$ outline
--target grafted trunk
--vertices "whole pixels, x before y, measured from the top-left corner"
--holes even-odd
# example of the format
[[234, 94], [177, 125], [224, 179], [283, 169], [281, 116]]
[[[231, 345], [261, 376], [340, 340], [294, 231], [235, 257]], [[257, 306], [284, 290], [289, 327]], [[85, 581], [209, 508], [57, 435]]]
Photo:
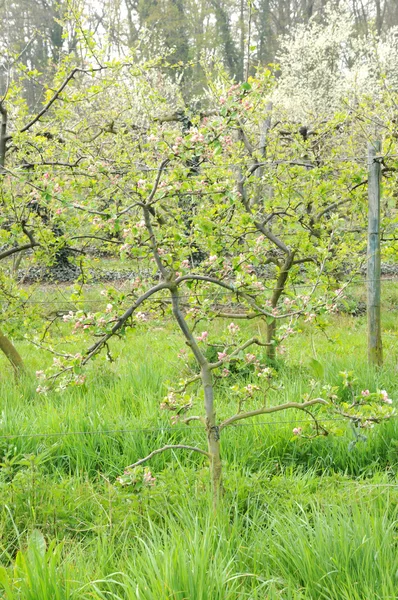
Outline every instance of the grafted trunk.
[[[206, 421], [206, 426], [208, 441], [208, 448], [210, 464], [214, 512], [216, 512], [222, 491], [222, 464], [220, 450], [220, 437], [214, 407], [214, 394], [212, 374], [210, 366], [189, 329], [179, 306], [179, 302], [178, 287], [170, 284], [169, 288], [171, 292], [173, 309], [173, 313], [179, 326], [194, 354], [196, 360], [201, 369], [201, 379], [204, 392]], [[149, 218], [149, 213], [146, 211], [147, 229], [154, 240], [153, 232]], [[165, 270], [160, 261], [159, 255], [155, 252], [155, 257], [159, 262], [163, 275]]]
[[17, 377], [19, 375], [24, 371], [24, 364], [22, 359], [20, 355], [10, 340], [0, 331], [0, 349], [5, 355], [10, 362]]
[[213, 501], [213, 507], [216, 513], [222, 492], [222, 465], [220, 449], [220, 439], [219, 428], [216, 422], [216, 417], [214, 409], [214, 394], [211, 370], [204, 364], [201, 372], [205, 398], [206, 422], [208, 441], [208, 449], [210, 456], [210, 463]]

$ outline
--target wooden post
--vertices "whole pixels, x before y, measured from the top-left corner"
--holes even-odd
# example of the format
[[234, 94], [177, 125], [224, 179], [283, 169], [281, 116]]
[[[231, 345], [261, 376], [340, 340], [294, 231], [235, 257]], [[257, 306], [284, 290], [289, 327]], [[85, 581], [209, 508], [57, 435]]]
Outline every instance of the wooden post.
[[367, 306], [368, 328], [368, 360], [370, 365], [374, 365], [381, 366], [383, 361], [381, 331], [381, 276], [380, 239], [380, 208], [381, 186], [381, 166], [376, 157], [381, 153], [381, 142], [377, 141], [370, 144], [368, 148], [368, 196], [369, 202], [368, 207], [368, 245], [367, 268]]

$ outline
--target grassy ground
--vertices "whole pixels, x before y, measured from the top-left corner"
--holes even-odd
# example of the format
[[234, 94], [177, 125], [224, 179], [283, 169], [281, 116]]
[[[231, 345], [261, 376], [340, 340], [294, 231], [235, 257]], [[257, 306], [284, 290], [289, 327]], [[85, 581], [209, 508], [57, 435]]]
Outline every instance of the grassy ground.
[[[396, 598], [398, 594], [398, 418], [369, 432], [367, 441], [348, 449], [353, 436], [349, 428], [341, 435], [311, 441], [292, 437], [292, 428], [303, 419], [303, 414], [281, 413], [252, 421], [248, 426], [227, 428], [221, 440], [225, 477], [225, 495], [217, 517], [212, 515], [206, 460], [184, 452], [156, 456], [149, 464], [157, 484], [137, 495], [115, 481], [126, 466], [165, 442], [205, 445], [205, 435], [200, 427], [171, 426], [169, 416], [158, 409], [168, 382], [180, 377], [180, 364], [176, 357], [183, 341], [173, 327], [157, 325], [152, 333], [143, 327], [114, 345], [118, 358], [113, 364], [100, 359], [89, 367], [85, 386], [43, 396], [35, 393], [37, 382], [29, 377], [15, 385], [8, 365], [1, 361], [0, 476], [0, 599], [59, 600], [68, 598], [146, 600], [308, 599], [359, 600]], [[292, 336], [278, 368], [278, 382], [283, 385], [269, 401], [299, 400], [310, 388], [312, 358], [324, 364], [324, 381], [337, 384], [340, 370], [355, 370], [360, 389], [386, 389], [394, 400], [398, 397], [397, 363], [398, 285], [390, 283], [384, 285], [384, 323], [385, 366], [376, 372], [369, 369], [366, 360], [366, 325], [364, 317], [336, 316], [323, 332], [306, 323], [300, 336]], [[43, 352], [17, 340], [31, 372], [43, 368]], [[218, 412], [221, 417], [232, 413], [230, 392], [220, 391]], [[353, 302], [361, 298], [363, 291], [355, 291]]]

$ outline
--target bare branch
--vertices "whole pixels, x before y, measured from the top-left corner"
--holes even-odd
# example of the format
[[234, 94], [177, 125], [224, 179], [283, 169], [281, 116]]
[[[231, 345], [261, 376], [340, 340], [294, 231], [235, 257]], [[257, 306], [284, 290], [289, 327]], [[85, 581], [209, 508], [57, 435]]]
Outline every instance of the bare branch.
[[261, 223], [257, 221], [254, 222], [254, 223], [257, 229], [264, 235], [281, 250], [286, 254], [290, 254], [290, 250], [282, 240], [281, 240], [272, 232]]
[[34, 247], [40, 246], [41, 245], [37, 242], [33, 242], [35, 243], [31, 243], [20, 246], [14, 247], [0, 253], [0, 260], [12, 255]]
[[[200, 349], [185, 320], [183, 313], [181, 312], [179, 298], [178, 288], [175, 284], [171, 289], [172, 299], [172, 306], [173, 314], [186, 340], [187, 344], [191, 349], [194, 355], [197, 362], [200, 366], [203, 371], [204, 368], [208, 368], [208, 362], [203, 354]], [[200, 376], [203, 378], [203, 372]]]
[[263, 316], [270, 317], [276, 320], [283, 319], [293, 316], [302, 314], [304, 310], [299, 310], [289, 313], [281, 315], [275, 315], [261, 308], [256, 302], [254, 298], [250, 296], [250, 294], [239, 289], [232, 285], [210, 276], [194, 275], [185, 275], [176, 279], [175, 283], [178, 285], [185, 281], [202, 281], [214, 284], [226, 289], [235, 294], [239, 295], [243, 298], [256, 310]]
[[317, 398], [303, 403], [295, 402], [291, 402], [271, 407], [263, 407], [259, 409], [243, 413], [237, 414], [233, 416], [221, 423], [219, 427], [220, 431], [224, 428], [230, 425], [239, 420], [245, 419], [264, 414], [267, 414], [284, 410], [291, 409], [295, 409], [302, 410], [306, 411], [307, 408], [316, 404], [328, 405], [328, 402], [321, 398]]
[[[47, 113], [50, 108], [59, 97], [62, 92], [67, 86], [77, 73], [90, 73], [96, 71], [100, 71], [106, 68], [101, 66], [99, 67], [90, 69], [74, 68], [64, 80], [59, 87], [55, 92], [51, 98], [39, 113], [29, 122], [20, 130], [20, 134], [30, 129], [34, 124], [40, 120], [43, 115]], [[13, 136], [8, 136], [9, 140]]]
[[157, 243], [150, 217], [150, 210], [145, 204], [141, 206], [143, 207], [145, 225], [147, 229], [149, 235], [149, 239], [153, 255], [158, 268], [164, 279], [168, 279], [168, 274], [167, 270], [163, 264], [157, 247]]
[[146, 204], [150, 204], [154, 197], [159, 185], [161, 176], [163, 171], [169, 162], [169, 159], [164, 159], [166, 160], [163, 160], [158, 170], [154, 185], [146, 203]]
[[136, 309], [146, 300], [154, 294], [161, 290], [170, 288], [169, 284], [163, 282], [155, 286], [154, 286], [141, 296], [137, 300], [117, 321], [113, 326], [109, 333], [106, 334], [102, 337], [86, 351], [86, 355], [81, 364], [86, 364], [106, 343], [126, 322], [133, 314]]
[[211, 460], [211, 454], [197, 447], [180, 444], [176, 445], [166, 445], [163, 447], [155, 450], [149, 454], [149, 455], [126, 467], [126, 469], [131, 469], [136, 467], [148, 461], [154, 456], [164, 452], [168, 450], [183, 449], [196, 452], [201, 454], [205, 456]]
[[228, 312], [222, 313], [224, 312], [219, 312], [214, 316], [221, 318], [240, 319], [249, 320], [261, 317], [265, 316], [261, 313], [236, 313]]
[[121, 245], [124, 243], [120, 240], [114, 239], [110, 239], [98, 236], [92, 235], [81, 235], [79, 236], [74, 236], [68, 239], [71, 239], [69, 240], [86, 239], [93, 239], [103, 241], [107, 243], [111, 243]]
[[182, 420], [181, 422], [188, 425], [191, 421], [199, 421], [203, 423], [205, 426], [206, 422], [204, 418], [205, 417], [197, 416], [191, 416]]

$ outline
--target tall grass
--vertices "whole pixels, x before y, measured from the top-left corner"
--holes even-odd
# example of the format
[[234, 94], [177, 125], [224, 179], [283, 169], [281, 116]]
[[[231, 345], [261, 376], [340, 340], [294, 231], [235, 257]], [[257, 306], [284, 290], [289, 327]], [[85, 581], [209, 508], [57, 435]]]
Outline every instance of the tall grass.
[[[225, 495], [218, 516], [212, 516], [207, 464], [203, 457], [182, 452], [158, 455], [149, 463], [157, 486], [138, 495], [118, 485], [116, 478], [126, 466], [162, 444], [182, 442], [206, 447], [205, 431], [197, 427], [171, 426], [168, 415], [158, 409], [168, 383], [180, 378], [177, 354], [183, 343], [171, 325], [153, 331], [140, 330], [114, 346], [119, 356], [114, 364], [100, 360], [89, 367], [86, 386], [37, 396], [34, 376], [15, 383], [5, 362], [1, 362], [0, 475], [0, 597], [9, 600], [85, 599], [196, 600], [260, 599], [297, 600], [362, 600], [398, 598], [397, 518], [398, 418], [369, 432], [368, 439], [350, 448], [353, 434], [348, 426], [341, 436], [310, 440], [293, 438], [291, 429], [307, 416], [295, 411], [258, 418], [244, 425], [225, 429], [222, 438]], [[340, 370], [354, 370], [361, 389], [387, 389], [392, 398], [397, 398], [395, 315], [386, 314], [385, 367], [371, 371], [366, 364], [365, 319], [339, 315], [325, 333], [304, 323], [302, 334], [289, 340], [286, 358], [277, 365], [279, 386], [268, 401], [299, 400], [310, 388], [312, 357], [324, 365], [324, 383], [337, 384]], [[21, 342], [30, 372], [41, 369], [48, 358]], [[218, 416], [228, 416], [235, 410], [227, 383], [218, 394]], [[202, 402], [199, 394], [195, 404], [200, 412]]]

